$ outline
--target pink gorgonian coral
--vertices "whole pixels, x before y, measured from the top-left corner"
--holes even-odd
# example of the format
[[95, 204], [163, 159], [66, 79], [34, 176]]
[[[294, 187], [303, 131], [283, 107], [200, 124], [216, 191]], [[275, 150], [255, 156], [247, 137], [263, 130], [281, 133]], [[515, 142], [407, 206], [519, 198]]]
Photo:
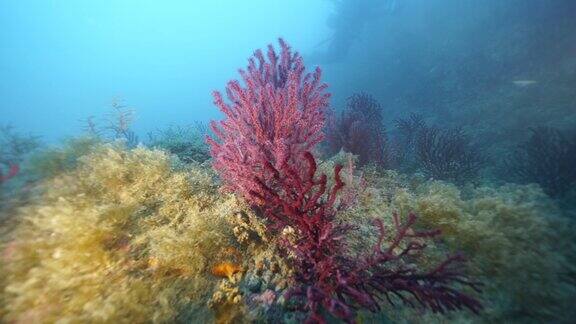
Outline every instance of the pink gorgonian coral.
[[220, 173], [226, 188], [240, 194], [253, 203], [257, 203], [249, 193], [255, 189], [257, 185], [253, 175], [259, 175], [266, 184], [273, 175], [266, 171], [265, 164], [270, 163], [276, 168], [281, 168], [285, 164], [292, 166], [294, 170], [301, 170], [301, 161], [304, 152], [309, 151], [323, 139], [324, 112], [328, 105], [329, 94], [325, 92], [326, 84], [320, 83], [321, 72], [318, 67], [313, 73], [305, 73], [302, 57], [297, 53], [293, 53], [285, 42], [280, 38], [281, 53], [277, 55], [271, 44], [266, 55], [258, 49], [250, 59], [247, 70], [240, 70], [243, 82], [235, 80], [229, 82], [226, 91], [229, 102], [225, 102], [220, 92], [214, 92], [214, 102], [225, 115], [226, 119], [218, 123], [212, 122], [211, 126], [217, 139], [207, 138], [211, 151], [214, 167]]
[[[292, 53], [282, 39], [280, 59], [270, 45], [266, 59], [259, 50], [249, 62], [248, 71], [240, 71], [245, 85], [235, 81], [228, 83], [227, 92], [230, 103], [225, 103], [219, 92], [215, 92], [215, 103], [227, 116], [223, 122], [211, 124], [217, 139], [208, 138], [215, 167], [227, 188], [243, 196], [264, 216], [270, 220], [270, 230], [279, 233], [284, 229], [291, 228], [296, 237], [282, 240], [283, 247], [294, 255], [294, 285], [286, 294], [287, 300], [300, 300], [303, 311], [308, 313], [308, 323], [324, 323], [328, 313], [347, 322], [354, 322], [358, 308], [379, 311], [381, 302], [395, 303], [399, 301], [412, 306], [419, 305], [437, 312], [466, 308], [476, 312], [482, 307], [478, 301], [454, 288], [458, 284], [477, 289], [477, 284], [467, 279], [460, 271], [461, 256], [450, 257], [429, 271], [419, 269], [413, 260], [425, 249], [424, 239], [436, 236], [437, 232], [417, 232], [411, 228], [417, 217], [411, 214], [404, 224], [395, 216], [392, 234], [385, 233], [385, 226], [380, 222], [375, 222], [380, 232], [378, 243], [371, 252], [359, 257], [350, 256], [346, 242], [346, 234], [354, 227], [336, 220], [337, 212], [348, 205], [340, 195], [345, 184], [339, 176], [343, 166], [335, 166], [334, 183], [330, 188], [327, 175], [317, 175], [317, 163], [311, 152], [322, 138], [328, 94], [324, 93], [326, 86], [320, 83], [320, 70], [305, 75], [301, 56]], [[382, 248], [387, 237], [387, 248]]]

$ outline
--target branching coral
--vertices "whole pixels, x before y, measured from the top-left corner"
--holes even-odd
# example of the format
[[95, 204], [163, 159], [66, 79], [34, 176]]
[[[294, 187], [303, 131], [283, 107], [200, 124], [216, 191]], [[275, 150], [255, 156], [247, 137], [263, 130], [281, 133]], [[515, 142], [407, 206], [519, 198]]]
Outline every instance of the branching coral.
[[226, 119], [218, 123], [212, 121], [212, 128], [218, 141], [208, 136], [207, 140], [211, 148], [214, 168], [219, 172], [227, 188], [238, 193], [250, 201], [255, 202], [250, 192], [258, 186], [253, 174], [261, 174], [263, 183], [268, 183], [274, 175], [266, 171], [265, 163], [269, 163], [278, 168], [285, 164], [292, 166], [299, 173], [303, 153], [310, 150], [323, 139], [322, 129], [324, 124], [324, 111], [327, 107], [329, 95], [324, 92], [326, 85], [320, 83], [321, 71], [317, 69], [311, 74], [304, 74], [304, 67], [301, 56], [297, 53], [293, 53], [284, 41], [280, 40], [281, 52], [279, 58], [271, 45], [268, 50], [267, 61], [263, 53], [258, 49], [250, 60], [246, 71], [240, 70], [245, 86], [235, 80], [228, 83], [227, 93], [230, 104], [226, 103], [219, 92], [214, 92], [215, 103], [225, 115]]
[[415, 143], [417, 133], [423, 128], [427, 126], [422, 115], [415, 113], [411, 113], [408, 117], [404, 118], [398, 118], [395, 122], [396, 127], [401, 134], [403, 139], [403, 143], [405, 143], [409, 146], [413, 146]]
[[139, 139], [137, 135], [131, 127], [135, 116], [135, 110], [129, 106], [123, 103], [122, 97], [113, 97], [111, 104], [111, 111], [105, 115], [105, 119], [101, 122], [96, 120], [96, 116], [89, 116], [82, 120], [83, 125], [82, 127], [85, 137], [96, 138], [104, 141], [113, 140], [118, 140], [123, 141], [126, 146], [130, 148], [136, 147], [139, 143]]
[[420, 165], [425, 173], [432, 178], [439, 180], [447, 180], [461, 183], [467, 180], [473, 180], [477, 175], [486, 160], [479, 150], [471, 144], [470, 138], [460, 129], [447, 129], [443, 130], [433, 127], [421, 127], [416, 136], [415, 153]]
[[[111, 105], [113, 110], [109, 115], [108, 125], [105, 130], [112, 132], [112, 139], [120, 139], [125, 141], [128, 147], [135, 147], [138, 143], [138, 137], [134, 131], [130, 127], [134, 119], [134, 109], [122, 103], [121, 98], [114, 98]], [[92, 127], [89, 118], [88, 128], [92, 134], [93, 125]]]
[[[0, 215], [0, 226], [12, 214], [9, 210], [18, 206], [22, 202], [19, 194], [24, 186], [25, 187], [29, 179], [30, 172], [25, 169], [25, 165], [30, 155], [36, 150], [40, 143], [37, 137], [30, 135], [23, 135], [18, 132], [11, 126], [5, 125], [0, 127], [0, 212], [5, 211], [5, 215]], [[17, 179], [14, 178], [18, 175]]]
[[30, 135], [23, 135], [16, 132], [12, 126], [4, 125], [0, 127], [0, 165], [20, 164], [27, 155], [39, 147], [40, 143], [38, 137]]
[[530, 130], [532, 135], [529, 140], [517, 147], [514, 153], [509, 156], [505, 161], [508, 178], [512, 175], [513, 180], [519, 181], [525, 183], [537, 183], [550, 195], [555, 197], [563, 195], [573, 187], [576, 181], [576, 136], [570, 137], [556, 129], [544, 127], [539, 127]]
[[345, 109], [339, 116], [335, 116], [333, 112], [328, 120], [327, 129], [327, 143], [332, 154], [334, 154], [341, 150], [352, 153], [358, 156], [360, 165], [365, 165], [371, 163], [386, 167], [390, 167], [392, 163], [392, 156], [387, 145], [386, 134], [384, 127], [382, 113], [382, 108], [375, 98], [368, 94], [362, 93], [353, 95], [349, 98]]
[[[375, 311], [380, 310], [379, 302], [385, 300], [393, 304], [396, 297], [411, 307], [417, 303], [436, 312], [467, 308], [475, 312], [482, 309], [478, 301], [452, 288], [454, 282], [476, 288], [476, 283], [467, 280], [458, 267], [460, 257], [450, 257], [432, 270], [427, 272], [410, 266], [407, 258], [413, 258], [422, 253], [425, 245], [419, 240], [435, 236], [439, 232], [415, 232], [411, 228], [417, 217], [412, 214], [404, 225], [395, 217], [394, 237], [386, 238], [384, 225], [379, 220], [376, 224], [380, 230], [380, 235], [372, 253], [356, 258], [350, 257], [344, 239], [351, 226], [344, 224], [338, 224], [334, 221], [336, 196], [344, 185], [340, 177], [341, 168], [337, 166], [335, 170], [335, 183], [325, 200], [321, 200], [327, 189], [325, 175], [315, 180], [316, 166], [313, 156], [309, 153], [305, 155], [309, 165], [307, 179], [294, 178], [298, 173], [288, 170], [270, 170], [275, 174], [276, 190], [262, 184], [260, 190], [252, 192], [256, 198], [266, 202], [262, 208], [265, 214], [278, 228], [296, 228], [298, 240], [285, 244], [296, 256], [295, 288], [290, 291], [287, 298], [298, 296], [305, 298], [305, 310], [310, 312], [309, 322], [324, 322], [323, 309], [337, 317], [353, 323], [357, 307]], [[391, 242], [386, 250], [380, 249], [385, 238]], [[267, 168], [274, 168], [268, 163]]]
[[334, 170], [334, 184], [330, 189], [326, 175], [317, 176], [317, 163], [310, 151], [320, 141], [328, 95], [322, 93], [326, 85], [320, 85], [320, 71], [302, 78], [304, 69], [301, 58], [292, 52], [282, 40], [280, 61], [270, 45], [267, 62], [259, 50], [249, 62], [248, 72], [241, 71], [245, 88], [237, 81], [229, 82], [227, 90], [232, 105], [225, 103], [219, 93], [215, 92], [215, 103], [227, 117], [219, 126], [213, 122], [213, 129], [220, 142], [208, 137], [214, 159], [214, 166], [222, 178], [227, 188], [241, 195], [271, 221], [268, 227], [274, 233], [294, 232], [293, 240], [285, 239], [283, 247], [295, 255], [295, 285], [286, 296], [288, 300], [301, 295], [304, 299], [304, 310], [309, 314], [308, 322], [325, 322], [325, 311], [348, 322], [354, 322], [357, 309], [380, 310], [379, 302], [384, 299], [392, 303], [395, 296], [409, 305], [417, 303], [436, 312], [466, 308], [476, 312], [482, 307], [477, 300], [453, 288], [454, 283], [475, 288], [475, 283], [467, 280], [455, 266], [459, 258], [449, 258], [431, 271], [426, 272], [407, 266], [409, 259], [422, 251], [425, 246], [418, 240], [435, 235], [431, 232], [416, 232], [411, 229], [416, 217], [412, 215], [406, 224], [395, 223], [395, 234], [388, 249], [382, 250], [381, 245], [384, 239], [384, 226], [379, 222], [380, 233], [379, 241], [371, 254], [357, 258], [349, 257], [346, 244], [346, 234], [351, 228], [349, 224], [335, 222], [335, 215], [339, 208], [338, 195], [345, 184], [340, 177], [342, 166], [337, 165]]
[[400, 118], [395, 121], [395, 126], [398, 132], [398, 135], [395, 139], [398, 147], [396, 159], [400, 168], [405, 171], [414, 171], [418, 168], [417, 161], [415, 154], [418, 133], [427, 126], [422, 115], [414, 113], [405, 118]]

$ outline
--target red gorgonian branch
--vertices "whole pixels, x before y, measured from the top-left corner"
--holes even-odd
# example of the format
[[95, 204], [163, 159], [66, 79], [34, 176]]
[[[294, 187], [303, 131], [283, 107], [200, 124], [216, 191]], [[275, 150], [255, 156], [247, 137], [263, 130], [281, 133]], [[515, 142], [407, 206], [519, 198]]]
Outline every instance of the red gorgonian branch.
[[353, 226], [336, 222], [337, 197], [344, 185], [340, 177], [341, 167], [336, 167], [334, 174], [335, 182], [333, 188], [327, 188], [325, 175], [315, 178], [317, 165], [311, 153], [304, 153], [308, 164], [306, 176], [302, 177], [288, 168], [269, 170], [274, 174], [275, 190], [261, 183], [260, 189], [251, 193], [255, 198], [267, 202], [260, 207], [265, 216], [273, 221], [275, 228], [293, 227], [297, 234], [296, 242], [284, 242], [286, 248], [291, 250], [297, 257], [295, 266], [298, 270], [295, 276], [295, 287], [288, 291], [287, 299], [299, 297], [303, 299], [303, 310], [309, 312], [309, 323], [324, 323], [322, 309], [348, 322], [353, 322], [357, 311], [360, 307], [375, 312], [380, 310], [380, 302], [384, 301], [394, 305], [398, 301], [413, 307], [420, 306], [439, 313], [466, 308], [476, 313], [482, 308], [479, 301], [454, 288], [454, 283], [479, 291], [480, 284], [465, 278], [460, 267], [464, 259], [459, 255], [449, 257], [431, 270], [423, 271], [413, 261], [422, 255], [426, 246], [424, 241], [439, 235], [439, 231], [415, 231], [412, 227], [418, 217], [411, 213], [403, 224], [397, 214], [393, 215], [394, 228], [389, 234], [381, 220], [374, 220], [380, 232], [378, 242], [370, 253], [357, 257], [352, 257], [345, 242], [346, 234]]
[[18, 174], [20, 170], [19, 166], [16, 164], [10, 164], [9, 167], [8, 173], [4, 175], [1, 169], [0, 170], [0, 184], [12, 178]]
[[[226, 116], [225, 120], [212, 124], [216, 139], [208, 138], [214, 167], [221, 177], [226, 188], [240, 194], [260, 212], [271, 221], [269, 229], [277, 233], [288, 226], [295, 230], [296, 240], [283, 240], [283, 247], [294, 253], [295, 285], [286, 294], [287, 299], [302, 299], [302, 311], [308, 312], [308, 323], [324, 323], [327, 313], [351, 323], [355, 321], [356, 311], [361, 308], [378, 312], [382, 300], [394, 304], [397, 299], [410, 306], [420, 305], [436, 313], [465, 308], [477, 313], [482, 307], [477, 300], [456, 289], [455, 285], [467, 286], [477, 290], [478, 284], [469, 280], [461, 273], [461, 256], [450, 257], [429, 271], [420, 270], [414, 261], [425, 250], [424, 240], [439, 235], [437, 231], [419, 232], [412, 229], [417, 217], [411, 213], [403, 224], [395, 214], [393, 233], [387, 236], [386, 228], [381, 221], [375, 221], [380, 233], [378, 243], [371, 252], [359, 257], [352, 257], [346, 244], [346, 235], [354, 226], [337, 221], [335, 216], [342, 207], [339, 196], [344, 184], [340, 176], [342, 166], [336, 166], [334, 172], [334, 184], [329, 188], [327, 175], [317, 176], [317, 163], [311, 151], [321, 140], [329, 94], [323, 92], [327, 86], [320, 83], [320, 69], [311, 74], [305, 74], [301, 57], [280, 40], [281, 53], [279, 58], [270, 45], [266, 59], [261, 51], [256, 51], [246, 71], [239, 71], [245, 84], [235, 81], [228, 82], [227, 93], [230, 104], [226, 103], [219, 92], [214, 93], [215, 103]], [[389, 242], [387, 247], [383, 248], [385, 241]]]

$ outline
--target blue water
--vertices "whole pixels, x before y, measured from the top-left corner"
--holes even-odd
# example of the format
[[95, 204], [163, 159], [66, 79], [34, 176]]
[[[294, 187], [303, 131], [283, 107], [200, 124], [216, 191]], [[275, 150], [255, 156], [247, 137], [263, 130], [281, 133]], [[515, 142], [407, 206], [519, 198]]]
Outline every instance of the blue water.
[[11, 123], [25, 131], [31, 131], [41, 135], [48, 141], [54, 141], [77, 133], [80, 126], [78, 121], [92, 115], [98, 116], [106, 113], [113, 99], [119, 97], [138, 111], [135, 129], [142, 133], [177, 122], [207, 121], [220, 115], [211, 106], [211, 92], [225, 84], [246, 61], [253, 51], [283, 36], [302, 52], [311, 52], [330, 33], [325, 23], [333, 4], [321, 1], [312, 4], [308, 1], [172, 1], [168, 3], [153, 1], [3, 1], [0, 6], [2, 50], [0, 54], [0, 93], [3, 99], [0, 107], [2, 123]]

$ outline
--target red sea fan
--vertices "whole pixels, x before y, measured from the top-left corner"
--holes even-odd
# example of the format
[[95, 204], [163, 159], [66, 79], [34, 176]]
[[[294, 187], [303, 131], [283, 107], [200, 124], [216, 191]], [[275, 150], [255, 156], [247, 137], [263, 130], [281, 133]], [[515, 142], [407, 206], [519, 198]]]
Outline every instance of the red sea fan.
[[9, 166], [9, 170], [7, 174], [5, 175], [3, 174], [1, 168], [0, 171], [0, 184], [10, 179], [18, 174], [20, 170], [19, 166], [16, 164], [12, 164]]
[[298, 53], [293, 53], [285, 42], [280, 38], [281, 53], [279, 57], [270, 44], [266, 57], [259, 49], [250, 60], [247, 70], [239, 70], [244, 84], [236, 80], [229, 82], [226, 91], [230, 103], [226, 103], [219, 92], [214, 92], [215, 103], [227, 118], [219, 123], [212, 122], [211, 126], [217, 139], [207, 138], [211, 151], [214, 166], [224, 180], [226, 188], [238, 193], [251, 201], [252, 197], [249, 192], [255, 189], [254, 175], [261, 174], [263, 183], [268, 183], [272, 175], [266, 172], [265, 164], [269, 163], [278, 168], [285, 163], [299, 171], [303, 153], [309, 151], [323, 139], [324, 112], [328, 105], [329, 94], [325, 93], [326, 85], [320, 83], [321, 72], [318, 67], [313, 73], [305, 74], [302, 58]]
[[[286, 299], [300, 298], [304, 300], [303, 309], [309, 314], [308, 323], [324, 323], [323, 310], [348, 322], [354, 322], [357, 309], [362, 308], [375, 312], [380, 310], [380, 302], [384, 301], [394, 305], [398, 301], [413, 307], [420, 306], [439, 313], [466, 308], [476, 313], [483, 307], [477, 300], [455, 289], [454, 283], [479, 291], [479, 284], [467, 279], [462, 270], [463, 257], [458, 255], [449, 257], [431, 270], [424, 271], [415, 266], [413, 261], [422, 255], [425, 248], [424, 240], [439, 235], [439, 231], [415, 231], [412, 227], [416, 221], [416, 216], [411, 213], [405, 223], [401, 223], [398, 216], [394, 215], [394, 227], [390, 237], [386, 237], [386, 228], [380, 220], [374, 221], [380, 232], [380, 237], [372, 252], [360, 257], [351, 257], [345, 242], [345, 235], [353, 227], [335, 222], [337, 194], [345, 186], [340, 177], [341, 166], [334, 170], [335, 185], [331, 189], [327, 188], [325, 174], [315, 179], [316, 163], [312, 154], [306, 152], [305, 157], [308, 164], [306, 177], [302, 177], [288, 167], [280, 170], [274, 169], [270, 163], [266, 165], [274, 175], [274, 190], [260, 182], [260, 189], [251, 193], [256, 199], [267, 202], [262, 207], [264, 214], [280, 228], [289, 226], [297, 231], [297, 242], [285, 242], [285, 246], [296, 255], [296, 284], [287, 294]], [[387, 241], [388, 245], [384, 250], [382, 245]]]
[[546, 127], [530, 128], [531, 136], [526, 142], [521, 144], [508, 156], [504, 160], [504, 176], [516, 181], [523, 183], [538, 183], [548, 195], [555, 197], [560, 197], [570, 191], [576, 184], [576, 134], [569, 136], [565, 134], [557, 129]]
[[[309, 314], [308, 323], [325, 323], [323, 311], [353, 324], [358, 309], [363, 308], [375, 312], [380, 310], [380, 302], [384, 301], [394, 305], [397, 301], [412, 307], [420, 306], [439, 313], [466, 308], [476, 313], [482, 308], [479, 301], [455, 289], [454, 285], [468, 286], [479, 292], [479, 283], [468, 280], [461, 270], [463, 259], [460, 255], [449, 257], [431, 270], [425, 272], [410, 261], [422, 255], [426, 246], [424, 241], [439, 235], [439, 231], [417, 232], [412, 227], [416, 221], [416, 215], [410, 214], [405, 223], [401, 223], [398, 216], [394, 215], [394, 228], [387, 238], [386, 228], [380, 220], [374, 221], [380, 232], [379, 240], [371, 252], [359, 257], [351, 257], [345, 242], [345, 236], [352, 226], [335, 222], [335, 215], [338, 210], [337, 197], [344, 184], [340, 177], [341, 166], [337, 166], [334, 172], [335, 184], [331, 189], [327, 188], [327, 177], [323, 175], [316, 179], [316, 162], [311, 153], [304, 153], [308, 166], [304, 177], [288, 167], [278, 170], [270, 164], [265, 165], [273, 175], [274, 187], [266, 186], [258, 176], [259, 189], [250, 193], [263, 204], [261, 209], [266, 217], [272, 220], [276, 229], [290, 227], [296, 230], [298, 239], [294, 242], [284, 241], [284, 247], [296, 254], [295, 269], [295, 286], [287, 292], [286, 300], [299, 298], [303, 300], [303, 310]], [[383, 243], [389, 243], [384, 250]]]
[[332, 112], [327, 126], [327, 143], [330, 154], [335, 154], [342, 150], [352, 153], [358, 156], [358, 163], [361, 165], [372, 163], [385, 167], [392, 167], [393, 157], [387, 142], [382, 113], [382, 108], [376, 99], [371, 95], [364, 93], [358, 93], [348, 98], [346, 108], [338, 115]]
[[287, 300], [302, 299], [302, 310], [306, 312], [310, 323], [324, 323], [326, 312], [347, 322], [354, 322], [357, 310], [361, 308], [377, 312], [382, 301], [393, 303], [398, 299], [411, 306], [418, 304], [435, 312], [466, 308], [476, 312], [482, 307], [477, 300], [453, 288], [454, 283], [477, 288], [477, 284], [468, 280], [462, 275], [458, 266], [461, 257], [450, 257], [431, 271], [422, 271], [409, 262], [424, 250], [423, 239], [437, 235], [437, 232], [417, 232], [411, 229], [416, 217], [411, 214], [404, 225], [395, 217], [395, 232], [388, 247], [382, 250], [385, 237], [384, 224], [376, 222], [380, 232], [379, 242], [371, 253], [358, 257], [351, 257], [345, 242], [346, 234], [354, 227], [336, 221], [336, 213], [347, 205], [338, 199], [344, 184], [340, 177], [341, 166], [336, 166], [334, 172], [334, 185], [329, 189], [327, 175], [317, 176], [317, 163], [310, 151], [321, 141], [328, 96], [324, 91], [327, 86], [320, 83], [320, 70], [305, 75], [301, 56], [292, 53], [287, 45], [280, 39], [281, 51], [280, 57], [269, 47], [267, 58], [258, 50], [250, 60], [247, 71], [240, 71], [245, 85], [235, 80], [228, 84], [227, 91], [230, 104], [226, 103], [218, 92], [214, 93], [216, 105], [227, 115], [223, 122], [211, 124], [217, 139], [208, 138], [214, 166], [227, 188], [243, 196], [262, 214], [271, 220], [269, 229], [277, 233], [290, 227], [296, 235], [296, 240], [284, 240], [282, 246], [294, 254], [295, 284], [286, 295]]

